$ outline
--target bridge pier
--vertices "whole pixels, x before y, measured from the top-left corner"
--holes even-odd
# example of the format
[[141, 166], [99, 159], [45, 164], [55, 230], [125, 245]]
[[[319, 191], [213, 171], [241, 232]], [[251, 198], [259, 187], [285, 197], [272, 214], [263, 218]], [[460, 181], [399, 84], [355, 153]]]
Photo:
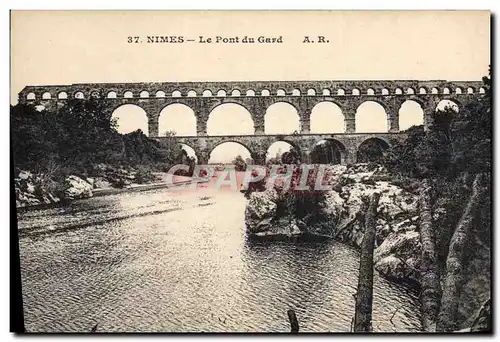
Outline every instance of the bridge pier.
[[255, 165], [265, 165], [266, 161], [267, 151], [259, 151], [255, 152], [251, 152], [251, 158], [252, 158]]
[[197, 153], [198, 162], [198, 165], [207, 165], [210, 157], [210, 151], [204, 150], [203, 150]]
[[424, 130], [426, 131], [430, 128], [431, 128], [434, 123], [434, 116], [439, 100], [428, 99], [423, 105], [421, 105], [423, 111], [424, 117]]
[[301, 163], [311, 164], [311, 150], [307, 149], [304, 149], [300, 151], [300, 155]]
[[356, 130], [355, 125], [355, 119], [347, 119], [346, 117], [345, 122], [345, 132], [348, 133], [355, 133]]
[[345, 133], [355, 133], [356, 131], [356, 119], [355, 121], [357, 106], [352, 104], [350, 106], [346, 106], [343, 110], [344, 118], [345, 129]]
[[310, 116], [304, 116], [306, 117], [301, 117], [300, 122], [300, 133], [305, 134], [311, 133], [310, 132]]
[[255, 135], [263, 135], [265, 134], [265, 130], [263, 122], [261, 123], [257, 123], [254, 125], [254, 129]]
[[351, 165], [356, 163], [357, 161], [357, 149], [353, 148], [355, 149], [350, 148], [352, 149], [347, 149], [345, 153], [342, 157], [341, 161], [341, 165]]
[[399, 114], [395, 115], [397, 114], [391, 113], [393, 114], [388, 114], [388, 132], [390, 133], [394, 133], [399, 132]]
[[159, 126], [158, 117], [148, 117], [148, 136], [151, 137], [158, 137], [159, 135], [158, 128]]
[[207, 136], [207, 118], [197, 115], [196, 118], [196, 124], [197, 136]]

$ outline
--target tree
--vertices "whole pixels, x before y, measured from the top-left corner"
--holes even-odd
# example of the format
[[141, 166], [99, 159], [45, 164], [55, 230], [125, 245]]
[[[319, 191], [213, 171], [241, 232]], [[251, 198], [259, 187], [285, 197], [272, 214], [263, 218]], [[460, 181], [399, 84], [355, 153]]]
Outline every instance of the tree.
[[337, 146], [332, 142], [332, 141], [328, 140], [323, 143], [317, 144], [313, 149], [311, 153], [311, 159], [313, 163], [324, 164], [340, 164], [341, 160], [341, 154]]
[[173, 165], [178, 159], [181, 148], [178, 144], [164, 144], [149, 138], [140, 130], [123, 135], [118, 133], [116, 129], [116, 121], [111, 119], [111, 113], [106, 110], [106, 105], [100, 96], [85, 100], [77, 99], [68, 99], [67, 104], [59, 108], [36, 110], [34, 106], [21, 104], [11, 107], [11, 116], [12, 142], [15, 167], [30, 170], [40, 173], [45, 173], [57, 164], [59, 172], [56, 176], [60, 177], [70, 174], [86, 176], [95, 173], [97, 164], [105, 164], [122, 167], [133, 167], [144, 166], [161, 169], [166, 165]]
[[423, 327], [424, 331], [433, 332], [436, 330], [436, 319], [439, 307], [440, 286], [439, 281], [439, 274], [436, 251], [436, 241], [432, 219], [432, 201], [431, 199], [432, 185], [426, 178], [422, 184], [422, 189], [420, 195], [419, 210], [420, 208], [420, 239], [422, 247], [421, 256], [421, 283], [422, 287], [421, 291], [422, 317]]
[[369, 198], [363, 198], [363, 204], [366, 208], [366, 215], [364, 215], [364, 234], [361, 246], [361, 251], [357, 292], [356, 295], [356, 306], [354, 324], [354, 332], [368, 332], [372, 331], [372, 314], [373, 292], [373, 255], [376, 232], [377, 210], [380, 197], [380, 193], [376, 192]]
[[[491, 214], [489, 205], [490, 185], [487, 181], [492, 166], [490, 78], [484, 78], [487, 93], [476, 101], [462, 107], [457, 114], [452, 108], [447, 108], [434, 114], [432, 126], [425, 132], [421, 127], [412, 127], [407, 131], [408, 137], [403, 143], [394, 143], [381, 161], [390, 169], [404, 178], [416, 178], [422, 180], [420, 204], [420, 231], [422, 247], [422, 291], [421, 295], [424, 327], [425, 331], [452, 331], [460, 328], [457, 315], [462, 287], [467, 276], [468, 266], [467, 261], [480, 251], [474, 251], [474, 247], [490, 243]], [[445, 210], [446, 214], [433, 220], [433, 212], [436, 208]], [[437, 194], [434, 199], [429, 193]], [[465, 203], [463, 199], [468, 197], [469, 201]], [[484, 267], [488, 271], [489, 263]], [[441, 295], [440, 283], [443, 287]]]
[[467, 260], [465, 251], [471, 238], [471, 232], [479, 205], [484, 196], [486, 189], [484, 185], [484, 174], [477, 174], [472, 187], [472, 193], [467, 204], [464, 212], [451, 239], [448, 255], [446, 262], [446, 272], [443, 283], [443, 291], [441, 301], [441, 309], [438, 317], [437, 326], [437, 331], [453, 331], [458, 329], [456, 317], [457, 313], [461, 290], [464, 282], [464, 268]]
[[293, 146], [290, 150], [282, 154], [281, 159], [282, 163], [285, 164], [296, 164], [300, 162], [300, 152], [294, 147]]
[[241, 155], [237, 155], [235, 159], [231, 163], [235, 165], [235, 170], [238, 171], [245, 171], [247, 166], [247, 165], [243, 159]]

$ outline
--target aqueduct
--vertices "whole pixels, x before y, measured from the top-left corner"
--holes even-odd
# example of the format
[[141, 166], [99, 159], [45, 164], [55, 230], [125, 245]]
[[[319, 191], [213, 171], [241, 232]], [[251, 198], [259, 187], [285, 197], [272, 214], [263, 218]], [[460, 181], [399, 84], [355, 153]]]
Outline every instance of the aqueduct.
[[[38, 86], [27, 86], [19, 94], [19, 103], [41, 105], [48, 109], [57, 109], [65, 105], [69, 98], [86, 99], [100, 96], [107, 105], [105, 115], [111, 116], [116, 109], [124, 105], [134, 105], [143, 109], [147, 116], [149, 136], [161, 140], [167, 138], [158, 136], [159, 117], [162, 110], [172, 104], [182, 104], [192, 109], [196, 119], [196, 135], [174, 137], [178, 142], [190, 146], [195, 152], [200, 164], [207, 163], [212, 149], [225, 142], [236, 142], [246, 147], [257, 164], [265, 161], [266, 153], [271, 144], [278, 141], [287, 142], [298, 149], [305, 159], [320, 140], [334, 140], [340, 148], [342, 164], [356, 162], [356, 153], [360, 145], [369, 139], [379, 139], [390, 145], [392, 139], [403, 139], [406, 135], [399, 130], [399, 110], [406, 101], [414, 101], [422, 107], [424, 128], [432, 124], [432, 116], [441, 100], [450, 100], [461, 107], [483, 95], [487, 91], [481, 81], [446, 81], [442, 80], [428, 81], [407, 80], [359, 81], [345, 80], [347, 81], [261, 81], [239, 82], [204, 82], [100, 83]], [[211, 136], [207, 135], [207, 122], [212, 111], [223, 104], [236, 104], [244, 107], [250, 113], [254, 127], [253, 135], [225, 135]], [[266, 111], [271, 105], [282, 102], [287, 103], [296, 109], [300, 124], [299, 131], [292, 134], [264, 134], [264, 124]], [[343, 133], [323, 134], [310, 134], [311, 122], [311, 112], [316, 105], [323, 102], [330, 102], [341, 108], [344, 122]], [[387, 131], [378, 133], [360, 132], [356, 130], [356, 111], [364, 102], [375, 102], [382, 106], [385, 111], [387, 119]]]

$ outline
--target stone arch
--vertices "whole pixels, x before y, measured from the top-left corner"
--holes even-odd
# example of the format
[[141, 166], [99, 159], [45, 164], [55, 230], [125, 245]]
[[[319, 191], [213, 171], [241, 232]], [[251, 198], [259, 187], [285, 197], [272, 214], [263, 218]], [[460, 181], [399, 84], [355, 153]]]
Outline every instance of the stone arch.
[[406, 100], [401, 106], [399, 110], [399, 127], [400, 131], [404, 131], [412, 126], [418, 126], [424, 124], [424, 113], [423, 109], [422, 104], [414, 100]]
[[219, 97], [226, 97], [227, 95], [226, 91], [222, 89], [221, 89], [217, 91], [216, 96]]
[[286, 96], [286, 94], [285, 90], [280, 88], [280, 89], [277, 90], [276, 95], [279, 96]]
[[27, 94], [26, 97], [27, 100], [36, 100], [36, 96], [35, 93], [31, 92]]
[[125, 98], [133, 98], [134, 96], [132, 92], [133, 91], [126, 91], [123, 96]]
[[485, 94], [486, 92], [485, 88], [484, 87], [480, 87], [479, 89], [479, 93], [481, 94]]
[[446, 88], [443, 88], [443, 94], [450, 94], [450, 89], [448, 87], [444, 87]]
[[366, 92], [367, 95], [375, 95], [375, 93], [374, 89], [370, 88], [368, 88]]
[[122, 134], [126, 134], [138, 130], [136, 129], [141, 129], [145, 135], [149, 135], [148, 118], [146, 111], [141, 107], [137, 105], [133, 104], [122, 104], [113, 109], [111, 117], [117, 120], [118, 127], [117, 131]]
[[249, 89], [248, 91], [247, 89], [246, 96], [251, 96], [251, 97], [255, 96], [255, 91], [251, 89]]
[[473, 94], [474, 92], [474, 88], [470, 87], [468, 87], [467, 90], [467, 94]]
[[323, 101], [318, 103], [313, 107], [311, 111], [310, 122], [311, 122], [310, 131], [312, 133], [345, 133], [345, 118], [342, 111], [341, 107], [335, 103], [331, 101]]
[[78, 91], [74, 93], [74, 98], [77, 99], [84, 99], [85, 97], [83, 92], [82, 91]]
[[396, 88], [394, 93], [397, 95], [402, 95], [403, 93], [402, 89], [400, 88]]
[[331, 94], [330, 89], [326, 88], [324, 89], [323, 90], [322, 95], [325, 96], [330, 96]]
[[241, 141], [230, 139], [220, 141], [210, 148], [208, 156], [208, 164], [219, 163], [231, 163], [231, 161], [239, 155], [244, 159], [251, 158], [254, 151], [251, 150], [246, 144]]
[[371, 132], [388, 132], [388, 117], [384, 106], [378, 102], [372, 100], [363, 102], [357, 109], [355, 119], [356, 132], [362, 133]]
[[206, 89], [206, 90], [203, 91], [202, 96], [203, 97], [212, 97], [213, 95], [211, 91], [211, 90]]
[[356, 96], [360, 95], [360, 90], [356, 88], [353, 88], [351, 92], [351, 94]]
[[439, 94], [439, 89], [435, 87], [433, 87], [431, 91], [432, 94]]
[[141, 91], [139, 97], [142, 98], [149, 98], [150, 95], [149, 92], [144, 90], [145, 91]]
[[345, 90], [341, 88], [340, 87], [337, 91], [337, 95], [342, 96], [346, 95], [345, 94]]
[[427, 94], [427, 89], [423, 87], [420, 87], [419, 90], [419, 94]]
[[316, 94], [316, 90], [312, 88], [309, 88], [307, 91], [307, 96], [315, 96]]
[[289, 103], [284, 101], [280, 101], [272, 104], [266, 110], [264, 117], [264, 130], [265, 134], [290, 134], [294, 132], [300, 132], [300, 118], [297, 109], [293, 105]]
[[240, 90], [236, 89], [235, 89], [231, 92], [231, 96], [236, 97], [242, 96], [241, 95], [241, 94]]
[[197, 136], [196, 117], [192, 108], [182, 103], [171, 103], [166, 106], [160, 111], [158, 119], [158, 136], [165, 136], [167, 132], [175, 132], [177, 136]]
[[460, 87], [456, 87], [455, 90], [455, 94], [463, 94], [463, 89]]
[[440, 101], [439, 101], [435, 109], [436, 112], [441, 111], [443, 111], [449, 108], [458, 113], [460, 109], [460, 105], [457, 100], [444, 99]]
[[268, 89], [265, 89], [261, 91], [261, 96], [270, 96], [270, 93]]
[[182, 95], [180, 91], [179, 90], [175, 90], [171, 93], [171, 97], [176, 97], [174, 98], [181, 97], [182, 97]]
[[301, 94], [300, 90], [296, 88], [292, 90], [292, 96], [300, 96]]
[[96, 99], [96, 98], [100, 98], [100, 94], [99, 91], [95, 90], [90, 93], [90, 97]]
[[389, 90], [387, 88], [383, 88], [381, 92], [382, 95], [389, 95]]
[[412, 95], [416, 93], [415, 92], [413, 88], [409, 87], [408, 89], [407, 87], [406, 94]]
[[164, 91], [159, 90], [159, 92], [158, 90], [155, 94], [155, 96], [158, 98], [162, 98], [166, 97], [166, 95]]
[[284, 153], [288, 152], [293, 148], [297, 148], [296, 146], [288, 141], [280, 140], [276, 141], [275, 141], [270, 144], [266, 151], [266, 161], [269, 161], [275, 159], [279, 162], [281, 162], [281, 158]]
[[187, 97], [196, 97], [197, 95], [196, 91], [194, 90], [189, 90], [187, 93]]
[[117, 93], [114, 91], [109, 91], [106, 96], [108, 98], [117, 98]]
[[58, 93], [57, 98], [60, 99], [66, 99], [68, 98], [68, 94], [64, 91], [62, 91]]
[[227, 102], [225, 103], [221, 103], [211, 109], [207, 123], [207, 135], [254, 135], [254, 123], [252, 115], [244, 105], [234, 102]]
[[382, 157], [384, 152], [390, 147], [389, 143], [383, 139], [379, 138], [372, 137], [367, 139], [360, 143], [357, 148], [356, 157], [358, 163], [375, 162], [379, 161]]
[[311, 163], [316, 164], [345, 164], [347, 151], [345, 146], [339, 141], [335, 139], [325, 139], [321, 140], [315, 144], [311, 151]]
[[44, 92], [42, 95], [42, 99], [45, 100], [51, 99], [51, 95], [50, 92]]
[[180, 143], [181, 149], [185, 151], [188, 156], [194, 158], [196, 163], [197, 164], [200, 159], [198, 155], [198, 151], [196, 151], [193, 147], [188, 144], [184, 143]]

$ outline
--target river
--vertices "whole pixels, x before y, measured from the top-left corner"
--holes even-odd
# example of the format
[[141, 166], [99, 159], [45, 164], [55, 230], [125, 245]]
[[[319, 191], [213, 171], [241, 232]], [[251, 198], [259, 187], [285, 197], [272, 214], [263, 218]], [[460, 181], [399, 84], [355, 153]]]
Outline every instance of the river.
[[[98, 331], [123, 332], [289, 332], [287, 310], [292, 308], [296, 310], [301, 332], [349, 332], [354, 310], [354, 296], [356, 292], [359, 254], [356, 249], [334, 241], [307, 243], [264, 242], [259, 243], [247, 241], [245, 235], [244, 212], [246, 200], [240, 193], [206, 188], [195, 192], [176, 192], [165, 189], [117, 194], [76, 201], [64, 206], [46, 209], [30, 209], [19, 214], [20, 249], [25, 325], [29, 332], [87, 332], [98, 322]], [[414, 291], [383, 279], [375, 272], [374, 286], [373, 331], [417, 331], [420, 327], [418, 299]]]

